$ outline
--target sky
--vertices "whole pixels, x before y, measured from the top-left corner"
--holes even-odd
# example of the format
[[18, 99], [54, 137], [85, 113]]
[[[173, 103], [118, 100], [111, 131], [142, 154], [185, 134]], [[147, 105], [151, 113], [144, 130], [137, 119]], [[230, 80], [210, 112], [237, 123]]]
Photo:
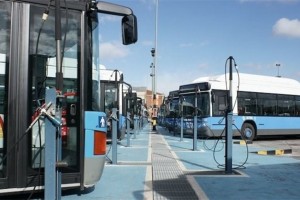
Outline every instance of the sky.
[[[118, 69], [124, 73], [124, 80], [134, 87], [144, 86], [152, 90], [151, 64], [153, 60], [150, 50], [156, 46], [156, 92], [168, 95], [169, 91], [177, 90], [180, 85], [190, 83], [198, 77], [218, 75], [225, 73], [225, 63], [228, 57], [232, 56], [236, 62], [240, 73], [247, 73], [272, 76], [279, 76], [300, 80], [300, 0], [157, 0], [110, 0], [109, 2], [126, 6], [132, 9], [138, 20], [138, 42], [132, 45], [122, 46], [120, 17], [100, 14], [100, 63], [110, 69]], [[158, 11], [156, 25], [156, 7]]]

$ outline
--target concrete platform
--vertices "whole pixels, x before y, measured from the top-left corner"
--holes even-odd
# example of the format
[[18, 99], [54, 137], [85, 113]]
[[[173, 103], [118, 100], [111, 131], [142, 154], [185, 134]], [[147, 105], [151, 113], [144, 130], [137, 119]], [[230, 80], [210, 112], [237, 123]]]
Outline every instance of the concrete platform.
[[232, 173], [226, 175], [224, 167], [225, 159], [225, 145], [224, 141], [210, 140], [197, 140], [197, 150], [193, 152], [193, 140], [190, 138], [185, 138], [181, 142], [179, 137], [169, 133], [166, 129], [157, 126], [157, 132], [152, 132], [149, 124], [137, 133], [135, 140], [131, 137], [130, 144], [128, 148], [126, 138], [119, 143], [117, 151], [118, 159], [118, 164], [114, 165], [110, 164], [111, 156], [111, 150], [107, 156], [107, 161], [102, 178], [92, 191], [81, 195], [75, 194], [66, 194], [61, 198], [73, 200], [80, 199], [93, 200], [98, 199], [123, 200], [138, 200], [147, 199], [151, 200], [170, 199], [257, 199], [292, 199], [300, 199], [300, 161], [286, 155], [261, 155], [253, 152], [257, 152], [264, 149], [260, 149], [250, 144], [241, 144], [235, 141], [232, 146], [233, 151], [232, 156]]

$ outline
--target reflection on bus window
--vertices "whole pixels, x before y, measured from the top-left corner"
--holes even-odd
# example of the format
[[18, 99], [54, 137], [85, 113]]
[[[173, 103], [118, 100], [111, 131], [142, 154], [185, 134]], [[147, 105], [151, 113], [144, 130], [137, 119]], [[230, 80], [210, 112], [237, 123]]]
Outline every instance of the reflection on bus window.
[[106, 84], [105, 87], [105, 100], [104, 98], [105, 106], [105, 110], [106, 114], [110, 115], [112, 110], [112, 108], [114, 108], [116, 101], [116, 94], [117, 96], [116, 91], [117, 89], [115, 88], [115, 84]]
[[167, 117], [176, 118], [179, 116], [179, 100], [178, 98], [174, 98], [170, 104], [170, 108], [169, 113]]
[[[66, 13], [62, 12], [62, 27], [68, 27], [62, 31], [67, 33], [63, 35], [62, 42], [65, 39], [63, 50], [64, 50], [64, 56], [62, 61], [63, 83], [63, 88], [60, 92], [64, 97], [62, 108], [62, 142], [63, 146], [62, 153], [62, 159], [68, 163], [69, 167], [62, 170], [75, 171], [79, 170], [78, 154], [79, 128], [79, 100], [78, 96], [79, 84], [78, 75], [80, 50], [80, 15], [75, 11], [68, 11], [68, 26], [66, 26]], [[33, 121], [38, 115], [38, 108], [44, 104], [46, 89], [56, 86], [56, 48], [54, 28], [55, 24], [54, 16], [55, 12], [50, 10], [48, 20], [46, 20], [42, 28], [40, 16], [43, 12], [43, 8], [32, 6], [30, 18], [30, 52], [29, 63], [32, 68], [31, 81], [32, 85], [30, 89], [32, 90], [32, 97], [30, 110]], [[45, 123], [41, 120], [33, 126], [31, 136], [31, 168], [37, 171], [40, 167], [44, 167]], [[37, 35], [40, 31], [40, 38], [37, 42]]]
[[100, 94], [101, 96], [100, 89], [100, 62], [99, 45], [99, 26], [97, 26], [97, 27], [93, 29], [92, 38], [93, 49], [92, 54], [92, 78], [93, 82], [92, 89], [92, 110], [96, 111], [100, 111], [101, 106], [100, 103]]
[[[205, 92], [207, 93], [200, 93], [196, 94], [194, 93], [190, 94], [186, 94], [184, 95], [184, 99], [182, 103], [183, 107], [183, 116], [188, 118], [191, 117], [195, 116], [195, 114], [200, 117], [208, 116], [209, 114], [210, 108], [209, 104], [210, 105], [209, 93]], [[197, 107], [195, 110], [195, 99], [197, 96]], [[197, 109], [197, 113], [195, 113], [196, 111]]]
[[213, 103], [212, 104], [213, 116], [222, 116], [226, 113], [225, 112], [227, 105], [227, 91], [220, 91], [216, 90], [212, 93], [214, 93], [214, 98], [215, 98]]
[[270, 116], [299, 116], [300, 104], [299, 99], [298, 101], [299, 96], [292, 95], [272, 94], [261, 93], [253, 92], [238, 92], [238, 115], [247, 115]]

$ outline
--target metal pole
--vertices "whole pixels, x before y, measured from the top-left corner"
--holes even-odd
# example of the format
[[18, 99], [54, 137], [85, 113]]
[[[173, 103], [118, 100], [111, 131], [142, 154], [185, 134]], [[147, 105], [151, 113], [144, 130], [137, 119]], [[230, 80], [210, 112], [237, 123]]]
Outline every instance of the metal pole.
[[61, 91], [62, 91], [63, 87], [63, 80], [62, 65], [61, 60], [62, 62], [61, 53], [61, 21], [60, 4], [60, 0], [55, 0], [55, 7], [56, 5], [55, 12], [55, 29], [56, 47], [56, 88]]
[[157, 59], [157, 54], [158, 56], [157, 51], [158, 53], [157, 49], [158, 51], [157, 46], [159, 45], [157, 45], [158, 29], [158, 6], [159, 0], [156, 0], [156, 8], [155, 23], [155, 49], [154, 64], [154, 75], [155, 73], [154, 80], [154, 95], [156, 95], [156, 75]]
[[130, 114], [131, 113], [127, 112], [127, 116], [126, 120], [127, 124], [126, 125], [127, 139], [127, 147], [130, 147], [130, 135], [131, 137], [130, 132]]
[[183, 98], [181, 95], [180, 99], [181, 103], [180, 107], [181, 105], [181, 128], [180, 141], [183, 141]]
[[[56, 184], [57, 190], [57, 200], [60, 200], [61, 198], [61, 177], [62, 175], [61, 170], [62, 169], [58, 168], [58, 164], [61, 163], [62, 159], [62, 139], [61, 130], [61, 126], [57, 129], [56, 146], [57, 150], [56, 155], [56, 168], [57, 186]], [[57, 119], [61, 120], [62, 114], [62, 107], [60, 100], [56, 105], [56, 110], [55, 115], [56, 119]], [[61, 100], [63, 99], [58, 99]]]
[[112, 108], [112, 164], [117, 164], [117, 128], [118, 130], [117, 123], [117, 108]]
[[[60, 0], [55, 0], [55, 29], [56, 49], [56, 89], [62, 92], [63, 88], [63, 82], [62, 63], [62, 58], [61, 51], [62, 53], [61, 46], [61, 13]], [[62, 155], [61, 156], [62, 151], [62, 139], [60, 133], [61, 130], [59, 129], [58, 135], [56, 138], [56, 159], [55, 166], [58, 160], [60, 162]], [[61, 172], [56, 169], [56, 198], [57, 200], [61, 199]], [[56, 111], [60, 116], [61, 114], [61, 107], [58, 107]], [[56, 102], [56, 90], [55, 93], [55, 100], [52, 102]], [[54, 135], [56, 136], [56, 130]]]
[[197, 126], [198, 128], [197, 121], [197, 92], [198, 92], [196, 88], [195, 97], [195, 108], [193, 128], [193, 150], [196, 151], [197, 149]]
[[[156, 5], [155, 22], [155, 48], [153, 49], [152, 50], [153, 53], [152, 54], [154, 60], [153, 71], [153, 80], [154, 82], [153, 87], [153, 107], [155, 110], [157, 106], [156, 103], [156, 86], [157, 82], [156, 77], [157, 57], [157, 45], [158, 21], [158, 0], [156, 0]], [[156, 131], [157, 116], [154, 116], [153, 119], [153, 130]]]
[[135, 114], [134, 116], [134, 139], [136, 139], [137, 123], [137, 118]]
[[232, 172], [232, 117], [233, 113], [232, 112], [232, 68], [233, 58], [231, 55], [229, 58], [230, 67], [229, 72], [229, 89], [228, 108], [226, 118], [226, 140], [225, 145], [226, 149], [225, 156], [225, 173], [227, 174], [231, 174]]
[[[56, 128], [48, 118], [46, 116], [45, 121], [45, 173], [45, 189], [44, 196], [45, 200], [50, 200], [57, 199], [57, 195], [56, 180], [57, 176], [56, 175]], [[46, 92], [46, 106], [48, 103], [52, 103], [51, 107], [48, 109], [55, 109], [56, 96], [56, 92], [55, 89], [47, 89]]]

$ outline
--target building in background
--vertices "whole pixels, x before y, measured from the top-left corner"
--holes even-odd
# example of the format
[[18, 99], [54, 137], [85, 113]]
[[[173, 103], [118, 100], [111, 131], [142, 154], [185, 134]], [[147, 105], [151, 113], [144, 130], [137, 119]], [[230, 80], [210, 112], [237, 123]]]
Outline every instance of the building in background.
[[[153, 93], [152, 91], [147, 89], [147, 87], [133, 87], [133, 91], [137, 93], [137, 97], [141, 97], [139, 98], [143, 99], [143, 104], [147, 109], [150, 117], [152, 114], [152, 106], [154, 105], [153, 102]], [[155, 105], [157, 105], [157, 108], [161, 108], [160, 107], [163, 102], [164, 98], [164, 94], [160, 93], [156, 93], [156, 101], [157, 101]]]

